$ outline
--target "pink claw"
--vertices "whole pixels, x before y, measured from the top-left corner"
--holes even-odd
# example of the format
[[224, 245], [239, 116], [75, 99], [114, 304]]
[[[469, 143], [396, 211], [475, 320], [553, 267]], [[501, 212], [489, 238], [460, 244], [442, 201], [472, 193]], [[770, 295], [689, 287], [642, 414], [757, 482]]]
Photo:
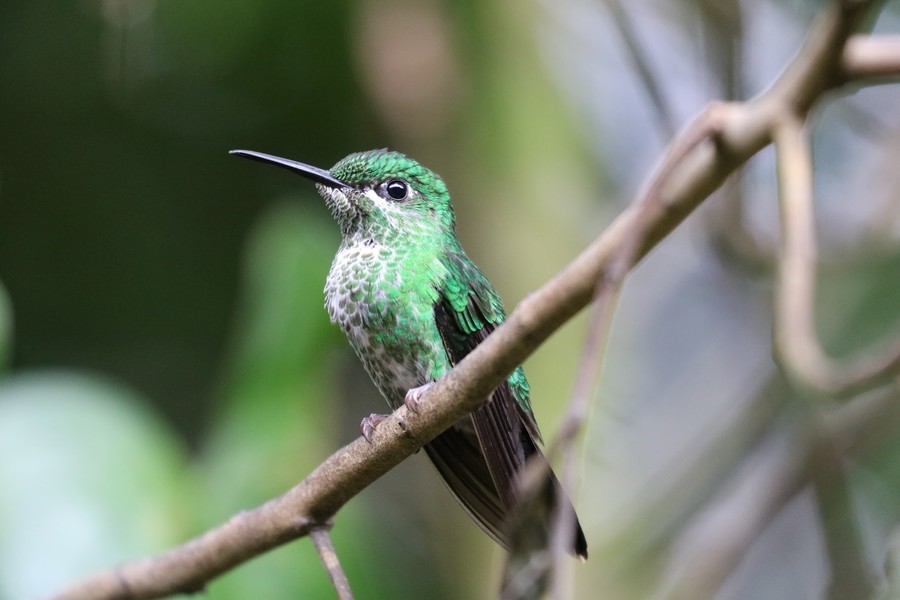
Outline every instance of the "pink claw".
[[430, 382], [421, 386], [408, 390], [404, 398], [404, 404], [408, 410], [416, 414], [419, 412], [418, 408], [421, 397], [434, 385], [434, 382]]
[[360, 431], [363, 437], [371, 444], [373, 443], [372, 438], [378, 425], [383, 421], [389, 417], [389, 415], [383, 414], [373, 413], [361, 420], [360, 427]]

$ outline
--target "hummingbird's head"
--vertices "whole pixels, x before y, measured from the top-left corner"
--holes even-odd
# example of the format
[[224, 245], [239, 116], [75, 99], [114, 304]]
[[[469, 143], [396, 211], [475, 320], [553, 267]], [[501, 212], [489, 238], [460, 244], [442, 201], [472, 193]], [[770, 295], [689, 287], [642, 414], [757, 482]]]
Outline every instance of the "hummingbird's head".
[[418, 234], [439, 236], [454, 233], [454, 217], [446, 185], [438, 175], [401, 153], [382, 149], [351, 154], [339, 161], [328, 171], [290, 160], [250, 151], [236, 150], [230, 153], [284, 167], [314, 181], [320, 194], [325, 200], [345, 237], [360, 235], [379, 238]]

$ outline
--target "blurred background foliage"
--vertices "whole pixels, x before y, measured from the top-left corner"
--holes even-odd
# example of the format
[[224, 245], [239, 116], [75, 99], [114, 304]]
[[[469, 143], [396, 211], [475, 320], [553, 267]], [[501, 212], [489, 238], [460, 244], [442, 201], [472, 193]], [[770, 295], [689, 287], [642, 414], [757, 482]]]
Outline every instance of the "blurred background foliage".
[[[327, 167], [351, 151], [388, 146], [414, 156], [444, 176], [454, 195], [460, 238], [512, 307], [581, 250], [631, 199], [673, 130], [714, 98], [748, 98], [778, 74], [797, 48], [820, 2], [640, 1], [621, 6], [611, 0], [515, 1], [359, 0], [354, 2], [94, 0], [0, 2], [0, 492], [0, 598], [34, 598], [91, 569], [165, 549], [285, 490], [357, 433], [359, 418], [384, 406], [322, 308], [322, 287], [339, 235], [311, 186], [288, 174], [228, 157], [229, 148], [256, 149]], [[627, 285], [586, 440], [577, 506], [592, 546], [592, 561], [575, 567], [577, 597], [639, 598], [662, 593], [692, 561], [692, 530], [765, 455], [780, 447], [804, 405], [781, 380], [770, 355], [772, 261], [778, 240], [772, 155], [768, 151], [647, 259]], [[821, 110], [816, 138], [817, 199], [823, 258], [817, 319], [828, 350], [839, 357], [879, 339], [900, 316], [899, 92], [888, 86], [863, 90]], [[359, 597], [483, 598], [496, 588], [502, 554], [459, 510], [421, 456], [415, 456], [352, 501], [336, 518], [335, 545]], [[827, 512], [805, 490], [789, 497], [741, 554], [717, 595], [722, 598], [818, 598], [828, 586]], [[866, 450], [848, 473], [847, 539], [860, 538], [871, 573], [879, 573], [900, 513], [900, 438], [891, 435]], [[332, 592], [310, 543], [303, 539], [238, 568], [210, 584], [209, 598], [328, 597]], [[551, 436], [571, 387], [583, 335], [581, 318], [556, 335], [526, 364], [545, 436]], [[900, 21], [897, 2], [889, 2], [875, 29], [896, 32]], [[628, 44], [635, 44], [661, 99], [653, 102]]]

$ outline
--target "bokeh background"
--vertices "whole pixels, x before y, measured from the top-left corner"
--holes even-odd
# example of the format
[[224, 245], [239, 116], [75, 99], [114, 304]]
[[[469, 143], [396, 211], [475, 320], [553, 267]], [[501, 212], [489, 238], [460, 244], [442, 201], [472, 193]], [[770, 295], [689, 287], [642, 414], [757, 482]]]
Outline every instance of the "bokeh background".
[[[627, 204], [674, 131], [712, 99], [751, 97], [773, 79], [798, 48], [820, 2], [643, 1], [550, 0], [361, 0], [350, 2], [150, 0], [4, 0], [0, 5], [0, 599], [38, 597], [95, 568], [163, 550], [287, 489], [358, 432], [359, 419], [384, 405], [322, 308], [322, 286], [340, 236], [311, 185], [282, 171], [227, 156], [233, 147], [259, 150], [327, 167], [349, 152], [387, 146], [414, 156], [444, 176], [454, 197], [462, 243], [512, 307], [566, 264]], [[660, 596], [697, 563], [696, 523], [727, 506], [728, 492], [768, 454], [784, 447], [803, 403], [781, 379], [770, 355], [772, 271], [778, 236], [773, 160], [768, 150], [648, 258], [626, 287], [585, 439], [576, 505], [592, 546], [592, 559], [574, 569], [577, 598]], [[881, 338], [900, 317], [900, 110], [900, 88], [883, 85], [837, 100], [816, 115], [816, 184], [823, 261], [817, 319], [828, 351], [839, 357]], [[337, 517], [332, 535], [353, 587], [361, 598], [486, 598], [497, 588], [502, 552], [459, 510], [422, 456], [415, 456], [354, 499]], [[718, 598], [820, 598], [829, 581], [823, 507], [807, 489], [788, 497], [735, 561]], [[900, 437], [887, 435], [848, 469], [847, 532], [877, 575], [900, 511]], [[208, 586], [211, 599], [329, 597], [333, 593], [309, 541], [300, 540], [229, 572]], [[545, 437], [551, 437], [566, 403], [584, 335], [583, 317], [567, 325], [525, 364]], [[900, 31], [898, 2], [888, 2], [876, 30]]]

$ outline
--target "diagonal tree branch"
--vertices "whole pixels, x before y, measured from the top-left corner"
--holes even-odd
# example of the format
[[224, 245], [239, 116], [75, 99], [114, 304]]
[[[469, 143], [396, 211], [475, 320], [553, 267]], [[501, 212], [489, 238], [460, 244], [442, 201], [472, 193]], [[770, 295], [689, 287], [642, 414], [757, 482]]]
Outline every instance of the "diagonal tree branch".
[[845, 0], [831, 3], [813, 25], [808, 40], [790, 66], [768, 91], [744, 105], [730, 105], [715, 141], [703, 141], [685, 153], [666, 178], [654, 203], [638, 202], [624, 212], [597, 240], [553, 279], [522, 302], [502, 326], [423, 396], [416, 415], [401, 407], [379, 426], [371, 444], [360, 438], [336, 452], [291, 490], [255, 509], [235, 515], [226, 523], [166, 553], [95, 573], [59, 592], [55, 599], [153, 598], [175, 593], [200, 591], [207, 581], [229, 569], [276, 546], [305, 535], [328, 520], [353, 496], [472, 410], [477, 409], [510, 372], [593, 298], [597, 284], [616, 262], [619, 250], [638, 234], [632, 263], [639, 261], [694, 210], [730, 174], [771, 141], [771, 129], [788, 107], [795, 114], [804, 114], [825, 93], [846, 82], [854, 70], [843, 64], [845, 42], [877, 2]]

